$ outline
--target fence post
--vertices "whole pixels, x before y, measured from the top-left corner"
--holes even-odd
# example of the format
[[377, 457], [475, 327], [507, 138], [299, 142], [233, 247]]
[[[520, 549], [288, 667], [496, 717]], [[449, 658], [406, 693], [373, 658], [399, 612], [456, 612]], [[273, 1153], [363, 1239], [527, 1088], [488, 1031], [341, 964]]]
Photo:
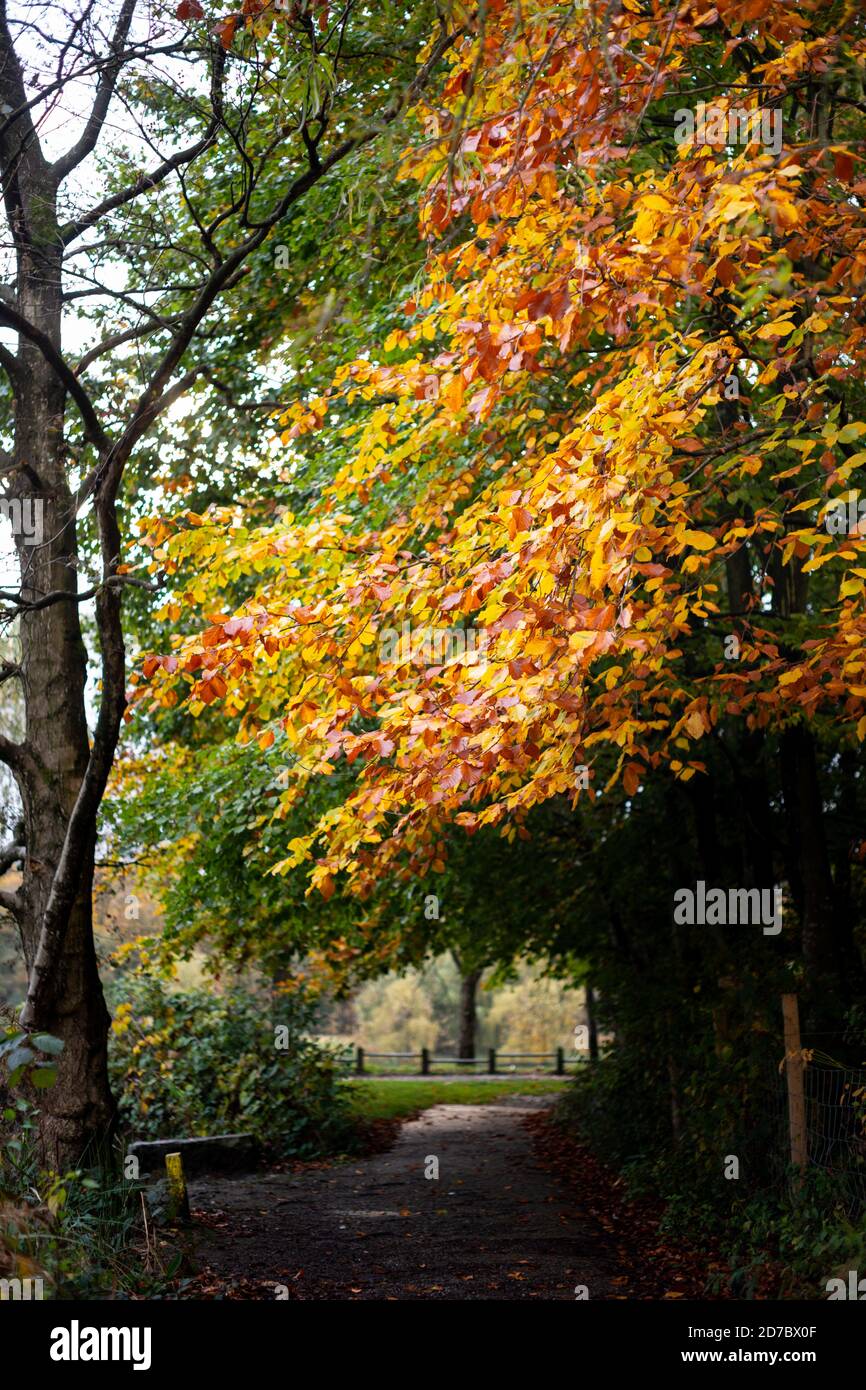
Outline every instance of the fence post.
[[488, 1073], [492, 1075], [496, 1073], [496, 1048], [490, 1047], [488, 1051]]
[[556, 1061], [555, 1074], [560, 1075], [564, 1075], [564, 1050], [561, 1046], [556, 1049]]
[[797, 994], [783, 994], [782, 999], [786, 1071], [791, 1157], [791, 1163], [803, 1173], [808, 1163], [808, 1152], [804, 1087], [804, 1065], [802, 1055]]
[[364, 1074], [364, 1049], [360, 1046], [356, 1048], [356, 1064], [355, 1069], [357, 1074]]
[[168, 1193], [167, 1210], [170, 1219], [182, 1223], [188, 1221], [190, 1216], [190, 1210], [181, 1152], [165, 1154]]
[[429, 1075], [429, 1052], [426, 1047], [422, 1047], [421, 1052], [421, 1075]]

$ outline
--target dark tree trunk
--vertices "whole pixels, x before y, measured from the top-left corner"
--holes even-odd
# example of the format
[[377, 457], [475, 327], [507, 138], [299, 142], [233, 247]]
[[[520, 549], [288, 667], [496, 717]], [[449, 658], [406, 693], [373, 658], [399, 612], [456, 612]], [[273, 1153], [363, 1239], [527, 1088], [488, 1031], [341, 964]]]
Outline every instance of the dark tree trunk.
[[[812, 732], [804, 721], [783, 729], [779, 743], [780, 776], [787, 828], [786, 858], [788, 878], [798, 909], [801, 926], [801, 947], [806, 976], [805, 982], [807, 1031], [824, 1033], [822, 1047], [832, 1047], [831, 1034], [838, 1027], [845, 992], [834, 919], [835, 895], [819, 776], [817, 747]], [[773, 613], [786, 618], [806, 610], [810, 581], [799, 556], [784, 566], [781, 548], [776, 548], [768, 570], [773, 581]]]
[[800, 901], [802, 953], [805, 966], [809, 1030], [821, 1030], [838, 1024], [844, 991], [834, 923], [834, 887], [826, 839], [814, 741], [811, 732], [803, 725], [796, 725], [782, 732], [780, 747], [783, 792], [789, 831], [791, 858], [796, 861]]
[[474, 970], [461, 975], [458, 1057], [465, 1059], [475, 1059], [476, 1021], [476, 994], [482, 971]]
[[866, 993], [866, 974], [856, 935], [856, 914], [852, 893], [851, 852], [859, 837], [859, 818], [857, 788], [857, 755], [849, 748], [843, 748], [839, 756], [837, 818], [840, 834], [834, 865], [834, 917], [840, 962], [848, 988], [849, 997], [856, 998]]
[[[36, 141], [20, 146], [21, 132], [4, 138], [3, 163], [9, 173], [3, 189], [15, 243], [17, 264], [14, 311], [28, 327], [19, 337], [17, 358], [10, 367], [15, 411], [13, 454], [6, 494], [32, 504], [41, 524], [41, 544], [24, 533], [15, 536], [20, 573], [20, 674], [25, 706], [25, 735], [21, 744], [6, 746], [5, 755], [21, 795], [23, 831], [22, 882], [13, 907], [28, 972], [32, 972], [42, 941], [43, 925], [65, 848], [70, 867], [65, 874], [68, 908], [61, 913], [61, 940], [53, 961], [50, 991], [42, 991], [27, 1014], [29, 1030], [50, 1032], [64, 1041], [55, 1085], [39, 1094], [41, 1160], [60, 1171], [76, 1164], [92, 1144], [110, 1133], [115, 1112], [107, 1072], [108, 1017], [98, 976], [92, 933], [91, 901], [95, 838], [92, 826], [69, 858], [66, 836], [91, 757], [84, 696], [88, 662], [79, 619], [76, 503], [69, 486], [65, 425], [66, 389], [49, 355], [61, 353], [62, 243], [57, 216], [57, 180]], [[0, 86], [13, 107], [21, 95], [20, 71], [8, 55]], [[49, 594], [53, 601], [37, 606]]]
[[585, 1012], [587, 1020], [589, 1059], [597, 1062], [599, 1055], [597, 1019], [595, 1006], [596, 1002], [595, 994], [592, 984], [588, 982], [585, 986]]
[[[21, 671], [25, 700], [25, 741], [27, 753], [16, 772], [22, 798], [26, 848], [18, 923], [28, 973], [33, 969], [45, 913], [90, 754], [85, 704], [86, 656], [75, 594], [78, 586], [75, 504], [67, 482], [63, 432], [65, 392], [41, 350], [23, 338], [19, 350], [20, 376], [17, 390], [14, 453], [17, 494], [32, 496], [42, 504], [42, 545], [18, 544], [22, 600], [34, 602], [47, 593], [67, 592], [71, 598], [21, 613]], [[88, 1147], [110, 1133], [114, 1112], [107, 1071], [108, 1018], [98, 974], [92, 934], [91, 895], [94, 864], [94, 836], [91, 832], [76, 859], [74, 897], [49, 996], [40, 1003], [27, 1023], [33, 1029], [52, 1033], [65, 1041], [55, 1085], [39, 1095], [42, 1162], [61, 1170], [77, 1163]], [[20, 311], [60, 349], [60, 264], [55, 241], [44, 247], [31, 246], [19, 253], [18, 296]], [[56, 227], [47, 187], [40, 209], [46, 234]]]

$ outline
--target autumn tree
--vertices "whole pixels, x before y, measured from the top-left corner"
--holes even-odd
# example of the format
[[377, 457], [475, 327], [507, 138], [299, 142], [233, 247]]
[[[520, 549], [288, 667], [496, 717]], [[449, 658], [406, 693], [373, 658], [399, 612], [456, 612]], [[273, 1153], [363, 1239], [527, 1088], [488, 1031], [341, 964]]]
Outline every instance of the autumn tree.
[[[431, 866], [440, 823], [502, 826], [509, 837], [542, 801], [619, 787], [627, 799], [658, 774], [695, 787], [706, 833], [712, 834], [711, 744], [736, 758], [744, 787], [766, 798], [772, 759], [786, 810], [785, 885], [798, 917], [813, 1022], [837, 1015], [848, 991], [836, 905], [845, 875], [833, 876], [820, 783], [822, 739], [832, 734], [850, 801], [866, 722], [863, 537], [838, 504], [862, 476], [863, 217], [859, 203], [865, 34], [854, 9], [740, 0], [675, 13], [637, 1], [564, 13], [494, 2], [450, 51], [448, 81], [417, 108], [419, 135], [403, 166], [421, 190], [420, 219], [430, 244], [425, 283], [404, 305], [405, 324], [282, 415], [284, 443], [341, 432], [348, 458], [315, 510], [248, 533], [229, 512], [152, 523], [153, 570], [194, 563], [211, 624], [144, 666], [158, 700], [175, 702], [183, 679], [191, 713], [221, 701], [249, 739], [283, 742], [290, 776], [285, 805], [344, 757], [361, 771], [354, 789], [276, 869], [284, 873], [312, 858], [312, 884], [329, 897], [339, 880], [363, 896], [383, 874]], [[484, 660], [425, 645], [425, 633], [472, 629], [484, 642]], [[764, 886], [776, 865], [754, 852], [744, 882]], [[224, 600], [255, 573], [256, 590], [238, 607]]]

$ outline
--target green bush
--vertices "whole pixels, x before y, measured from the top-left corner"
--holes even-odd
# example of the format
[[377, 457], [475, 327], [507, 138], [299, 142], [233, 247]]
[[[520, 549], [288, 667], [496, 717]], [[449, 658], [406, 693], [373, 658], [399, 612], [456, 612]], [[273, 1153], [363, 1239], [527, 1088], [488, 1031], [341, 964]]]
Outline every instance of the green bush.
[[119, 1100], [121, 1129], [135, 1140], [202, 1135], [238, 1130], [252, 1133], [274, 1154], [305, 1157], [351, 1148], [353, 1129], [338, 1054], [321, 1048], [305, 1035], [312, 1022], [314, 1004], [301, 994], [256, 997], [237, 987], [215, 995], [202, 989], [179, 992], [157, 978], [139, 977], [123, 981], [123, 1002], [116, 1005], [111, 1048], [112, 1082]]

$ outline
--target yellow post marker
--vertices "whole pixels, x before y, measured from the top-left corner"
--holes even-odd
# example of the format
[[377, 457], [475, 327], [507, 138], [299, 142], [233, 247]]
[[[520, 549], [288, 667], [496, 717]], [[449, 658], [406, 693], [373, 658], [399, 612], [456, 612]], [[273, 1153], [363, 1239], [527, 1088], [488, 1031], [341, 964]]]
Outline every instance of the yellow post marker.
[[169, 1218], [178, 1221], [187, 1221], [190, 1214], [188, 1196], [182, 1161], [182, 1156], [180, 1152], [166, 1154], [165, 1158], [167, 1175], [168, 1197], [167, 1205]]

